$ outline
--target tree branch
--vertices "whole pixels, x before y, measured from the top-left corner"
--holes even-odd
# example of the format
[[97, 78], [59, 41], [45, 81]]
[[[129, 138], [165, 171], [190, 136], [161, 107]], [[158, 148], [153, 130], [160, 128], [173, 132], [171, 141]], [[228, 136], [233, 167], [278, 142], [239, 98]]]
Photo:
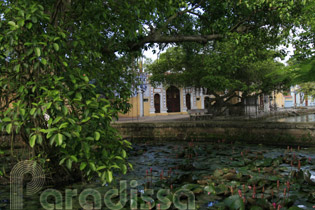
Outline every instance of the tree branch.
[[[142, 39], [141, 45], [145, 44], [146, 43], [169, 43], [188, 42], [196, 42], [205, 43], [209, 41], [218, 39], [223, 38], [223, 35], [219, 34], [214, 34], [212, 35], [189, 35], [171, 36], [165, 36], [167, 35], [160, 36], [146, 37], [143, 41]], [[131, 48], [134, 48], [135, 44], [134, 46]]]

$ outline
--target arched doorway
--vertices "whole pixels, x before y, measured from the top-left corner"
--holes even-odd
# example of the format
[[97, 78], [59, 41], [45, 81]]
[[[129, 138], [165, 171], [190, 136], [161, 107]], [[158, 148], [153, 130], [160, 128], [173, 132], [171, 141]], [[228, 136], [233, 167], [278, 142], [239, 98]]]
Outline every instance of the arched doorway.
[[168, 112], [180, 112], [180, 93], [179, 89], [174, 86], [172, 86], [168, 88], [166, 92], [167, 98], [167, 106]]
[[160, 113], [160, 95], [159, 94], [155, 94], [154, 97], [154, 101], [155, 113]]
[[187, 94], [186, 95], [186, 106], [189, 111], [191, 108], [191, 98], [189, 93]]

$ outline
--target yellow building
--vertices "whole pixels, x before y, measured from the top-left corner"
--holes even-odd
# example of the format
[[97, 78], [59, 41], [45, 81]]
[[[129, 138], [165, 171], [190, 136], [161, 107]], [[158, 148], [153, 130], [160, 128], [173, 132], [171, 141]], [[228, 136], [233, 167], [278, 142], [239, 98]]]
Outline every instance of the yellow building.
[[[204, 109], [204, 103], [205, 99], [210, 96], [204, 95], [202, 89], [196, 88], [182, 88], [174, 86], [165, 87], [161, 85], [154, 88], [150, 83], [145, 84], [145, 88], [138, 88], [138, 90], [134, 96], [130, 98], [129, 103], [132, 104], [132, 108], [130, 110], [127, 114], [120, 114], [119, 117], [134, 117], [151, 116], [164, 115], [183, 114], [187, 114], [187, 109]], [[146, 80], [148, 79], [146, 76]]]
[[[129, 100], [129, 102], [132, 106], [129, 112], [125, 114], [120, 114], [119, 117], [129, 117], [131, 118], [147, 116], [169, 115], [180, 114], [188, 114], [187, 110], [192, 109], [206, 109], [205, 105], [210, 98], [215, 96], [206, 95], [202, 88], [186, 87], [185, 88], [173, 86], [166, 86], [160, 85], [156, 87], [152, 86], [148, 81], [148, 75], [142, 74], [142, 84], [135, 93]], [[262, 94], [253, 98], [246, 103], [245, 107], [245, 114], [250, 115], [264, 112], [268, 112], [277, 108], [281, 108], [285, 107], [286, 96], [279, 92], [274, 91], [269, 95]], [[240, 99], [236, 97], [231, 100], [232, 105], [238, 103]], [[237, 93], [241, 95], [241, 92]]]

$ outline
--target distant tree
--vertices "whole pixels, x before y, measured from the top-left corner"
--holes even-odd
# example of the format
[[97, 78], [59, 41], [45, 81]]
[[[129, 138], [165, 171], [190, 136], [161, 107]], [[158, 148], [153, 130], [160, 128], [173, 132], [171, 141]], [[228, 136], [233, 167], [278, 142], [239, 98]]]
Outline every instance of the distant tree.
[[313, 98], [315, 98], [315, 82], [305, 82], [307, 83], [302, 83], [297, 86], [299, 86], [298, 91], [299, 92], [304, 94], [304, 97], [311, 96]]
[[215, 114], [219, 114], [224, 110], [232, 105], [231, 100], [236, 97], [240, 99], [240, 104], [244, 104], [244, 100], [249, 96], [259, 95], [263, 93], [267, 94], [275, 90], [280, 90], [287, 87], [290, 79], [285, 73], [284, 65], [275, 61], [274, 58], [277, 54], [270, 50], [260, 49], [255, 44], [255, 39], [247, 38], [238, 43], [232, 40], [216, 42], [214, 45], [192, 49], [186, 46], [181, 47], [169, 48], [165, 53], [161, 54], [160, 58], [148, 67], [148, 70], [152, 75], [149, 80], [154, 84], [175, 85], [183, 87], [190, 87], [203, 88], [209, 94], [215, 96], [209, 100], [210, 105], [210, 110], [215, 111]]

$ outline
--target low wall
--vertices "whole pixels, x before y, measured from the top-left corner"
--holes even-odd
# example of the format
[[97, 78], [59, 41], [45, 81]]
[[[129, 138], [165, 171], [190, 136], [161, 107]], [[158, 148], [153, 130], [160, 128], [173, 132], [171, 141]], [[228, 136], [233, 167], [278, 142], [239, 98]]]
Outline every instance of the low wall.
[[129, 123], [112, 124], [118, 130], [123, 137], [132, 141], [154, 140], [155, 141], [190, 141], [191, 139], [201, 141], [216, 141], [219, 139], [224, 139], [227, 141], [239, 141], [254, 144], [281, 145], [287, 146], [285, 145], [315, 146], [315, 123], [291, 123], [273, 122], [251, 121], [198, 121], [194, 122], [188, 121], [175, 121], [171, 122], [135, 123], [137, 122]]

